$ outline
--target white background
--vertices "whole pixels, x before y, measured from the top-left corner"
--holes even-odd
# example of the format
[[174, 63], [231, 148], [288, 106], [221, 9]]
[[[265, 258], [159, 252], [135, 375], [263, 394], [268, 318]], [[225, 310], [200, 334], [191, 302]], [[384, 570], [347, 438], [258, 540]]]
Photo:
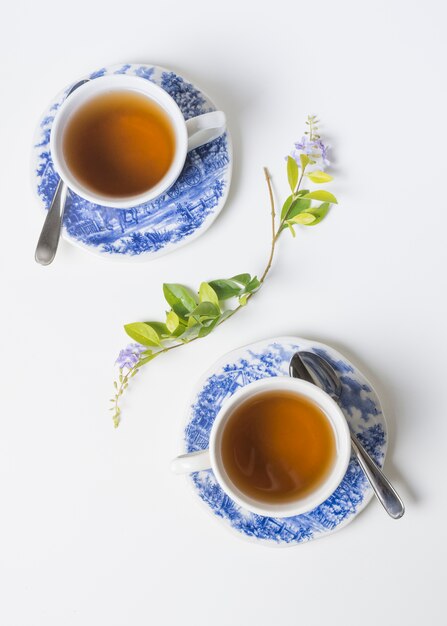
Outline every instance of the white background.
[[[2, 8], [0, 41], [1, 91], [1, 252], [0, 619], [2, 626], [94, 626], [292, 624], [441, 624], [445, 580], [439, 565], [445, 557], [445, 465], [447, 432], [445, 366], [446, 171], [445, 6], [442, 0], [415, 1], [221, 2], [79, 1], [72, 3], [13, 1]], [[230, 534], [200, 506], [183, 479], [169, 474], [169, 461], [179, 452], [184, 413], [194, 381], [224, 352], [251, 341], [282, 334], [295, 334], [332, 344], [359, 365], [378, 390], [390, 425], [390, 448], [385, 468], [407, 503], [407, 513], [401, 521], [389, 520], [376, 500], [341, 533], [295, 548], [275, 550], [245, 542]], [[69, 82], [104, 65], [124, 62], [156, 63], [183, 73], [203, 88], [227, 114], [235, 146], [234, 177], [228, 204], [209, 232], [188, 247], [146, 264], [110, 263], [62, 242], [55, 264], [43, 269], [32, 259], [43, 216], [29, 184], [29, 161], [34, 127], [51, 97]], [[282, 239], [271, 277], [250, 305], [213, 335], [161, 358], [136, 377], [124, 406], [123, 424], [114, 431], [107, 409], [116, 355], [127, 342], [122, 323], [163, 316], [162, 281], [181, 282], [194, 286], [202, 280], [263, 269], [269, 246], [269, 207], [261, 166], [269, 165], [279, 199], [287, 193], [283, 157], [301, 135], [307, 113], [319, 113], [323, 133], [333, 147], [333, 190], [341, 201], [322, 225]]]

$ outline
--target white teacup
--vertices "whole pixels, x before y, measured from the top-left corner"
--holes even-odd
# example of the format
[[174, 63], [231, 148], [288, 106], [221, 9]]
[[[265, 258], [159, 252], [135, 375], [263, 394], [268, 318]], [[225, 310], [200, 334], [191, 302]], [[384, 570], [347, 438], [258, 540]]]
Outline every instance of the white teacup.
[[[187, 152], [216, 138], [225, 132], [226, 120], [223, 111], [216, 111], [203, 114], [185, 121], [182, 113], [175, 101], [166, 91], [154, 83], [141, 77], [117, 74], [99, 77], [80, 86], [65, 100], [58, 110], [53, 123], [50, 139], [50, 150], [55, 169], [67, 186], [81, 197], [98, 204], [118, 208], [129, 208], [154, 199], [170, 188], [179, 176], [185, 163]], [[175, 153], [172, 163], [164, 176], [157, 184], [140, 194], [123, 198], [112, 197], [96, 193], [82, 184], [70, 170], [66, 162], [62, 148], [64, 131], [71, 115], [82, 105], [95, 96], [112, 91], [134, 91], [146, 96], [161, 107], [170, 119], [175, 139]]]
[[[250, 511], [264, 516], [289, 517], [310, 511], [326, 500], [336, 489], [346, 473], [351, 453], [350, 432], [345, 418], [341, 410], [332, 398], [319, 388], [309, 382], [285, 377], [273, 377], [256, 381], [241, 388], [223, 404], [213, 423], [210, 435], [209, 449], [179, 456], [172, 463], [172, 471], [180, 474], [212, 469], [217, 481], [226, 494], [237, 503]], [[288, 391], [307, 399], [318, 406], [328, 419], [334, 434], [336, 448], [335, 459], [332, 467], [324, 480], [309, 494], [290, 502], [272, 504], [253, 499], [243, 492], [230, 480], [222, 460], [221, 447], [223, 434], [230, 417], [238, 406], [249, 398], [267, 391]]]

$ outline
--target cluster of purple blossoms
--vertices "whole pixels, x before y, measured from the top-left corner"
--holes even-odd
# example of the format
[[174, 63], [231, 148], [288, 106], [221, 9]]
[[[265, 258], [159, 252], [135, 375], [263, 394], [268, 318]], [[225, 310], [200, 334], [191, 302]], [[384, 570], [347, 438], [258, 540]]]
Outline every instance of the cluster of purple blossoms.
[[135, 366], [139, 359], [142, 352], [147, 349], [140, 344], [134, 343], [127, 346], [127, 347], [121, 350], [116, 361], [116, 365], [121, 369], [127, 368], [130, 369]]
[[318, 170], [323, 170], [331, 164], [327, 157], [329, 146], [324, 144], [321, 139], [311, 140], [305, 135], [300, 142], [295, 143], [295, 149], [291, 151], [291, 155], [297, 162], [300, 166], [300, 154], [306, 154], [317, 163], [308, 166], [307, 171]]

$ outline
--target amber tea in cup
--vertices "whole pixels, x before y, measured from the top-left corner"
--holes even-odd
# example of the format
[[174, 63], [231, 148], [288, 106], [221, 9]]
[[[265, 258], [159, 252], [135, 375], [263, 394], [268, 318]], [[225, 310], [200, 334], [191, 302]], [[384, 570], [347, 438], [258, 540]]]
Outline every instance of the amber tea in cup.
[[152, 188], [166, 175], [173, 161], [176, 147], [174, 130], [170, 119], [162, 107], [146, 95], [130, 90], [114, 90], [91, 97], [74, 111], [67, 122], [62, 141], [62, 148], [66, 164], [82, 186], [95, 193], [118, 198], [138, 195]]
[[82, 81], [75, 89], [67, 90], [52, 122], [50, 138], [50, 152], [54, 170], [73, 194], [100, 206], [121, 209], [132, 209], [162, 197], [178, 180], [185, 165], [188, 153], [226, 133], [226, 119], [223, 111], [210, 111], [186, 118], [175, 99], [153, 80], [130, 74], [112, 73]]
[[236, 407], [226, 422], [221, 441], [221, 458], [226, 474], [235, 487], [250, 498], [269, 504], [287, 503], [304, 497], [319, 487], [332, 471], [336, 456], [336, 442], [334, 432], [329, 419], [318, 405], [306, 397], [287, 391], [274, 390], [257, 394], [249, 398]]
[[[342, 410], [328, 394], [311, 382], [284, 376], [272, 376], [253, 381], [241, 386], [223, 401], [211, 425], [208, 448], [202, 448], [204, 434], [208, 425], [207, 418], [210, 412], [208, 403], [204, 412], [205, 420], [201, 420], [197, 444], [200, 448], [178, 456], [172, 462], [172, 470], [178, 474], [192, 473], [210, 469], [217, 484], [230, 500], [252, 513], [269, 517], [283, 518], [307, 513], [320, 505], [336, 490], [345, 475], [350, 460], [351, 444], [349, 428]], [[218, 490], [215, 497], [221, 498]]]

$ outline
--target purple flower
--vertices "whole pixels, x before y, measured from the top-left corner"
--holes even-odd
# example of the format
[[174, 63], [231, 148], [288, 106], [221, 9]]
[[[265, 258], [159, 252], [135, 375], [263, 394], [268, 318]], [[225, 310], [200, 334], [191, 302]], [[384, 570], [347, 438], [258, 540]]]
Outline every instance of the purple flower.
[[126, 368], [131, 369], [138, 361], [142, 352], [147, 349], [140, 344], [134, 343], [129, 345], [122, 350], [121, 350], [116, 361], [116, 365], [121, 369]]
[[291, 151], [291, 155], [297, 162], [300, 166], [300, 154], [302, 153], [307, 155], [317, 163], [308, 166], [306, 171], [323, 170], [331, 164], [327, 157], [329, 148], [329, 146], [324, 144], [320, 139], [310, 141], [307, 136], [303, 136], [300, 142], [295, 143], [295, 149]]

